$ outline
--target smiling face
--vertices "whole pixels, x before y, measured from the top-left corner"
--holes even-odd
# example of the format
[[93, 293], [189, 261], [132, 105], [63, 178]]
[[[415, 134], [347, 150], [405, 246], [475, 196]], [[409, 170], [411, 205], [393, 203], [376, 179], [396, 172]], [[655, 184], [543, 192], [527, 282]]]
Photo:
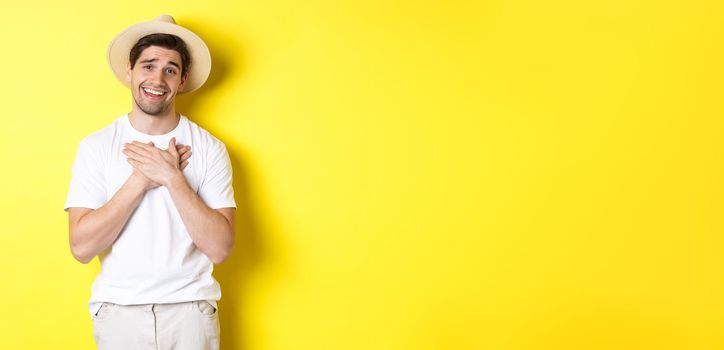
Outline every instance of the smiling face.
[[182, 72], [181, 56], [177, 51], [156, 46], [151, 46], [143, 50], [132, 68], [130, 62], [127, 68], [127, 80], [131, 89], [135, 105], [137, 107], [146, 114], [156, 116], [174, 111], [174, 104], [177, 93], [182, 90], [186, 77]]

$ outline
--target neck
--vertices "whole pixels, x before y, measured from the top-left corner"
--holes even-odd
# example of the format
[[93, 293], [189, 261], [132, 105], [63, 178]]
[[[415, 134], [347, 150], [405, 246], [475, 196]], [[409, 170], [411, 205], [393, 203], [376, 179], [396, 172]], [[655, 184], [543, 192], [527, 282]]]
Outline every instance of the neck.
[[180, 120], [180, 115], [175, 112], [175, 109], [171, 108], [163, 113], [156, 115], [150, 115], [145, 113], [135, 106], [133, 109], [128, 115], [129, 120], [133, 128], [145, 134], [152, 135], [163, 135], [175, 129]]

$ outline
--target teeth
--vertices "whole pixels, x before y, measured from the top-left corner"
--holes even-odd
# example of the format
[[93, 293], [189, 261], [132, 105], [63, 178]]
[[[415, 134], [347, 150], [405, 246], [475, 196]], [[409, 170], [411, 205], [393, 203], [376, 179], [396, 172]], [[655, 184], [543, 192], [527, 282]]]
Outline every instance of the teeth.
[[148, 88], [144, 88], [143, 90], [148, 93], [159, 96], [164, 94], [164, 92], [153, 90]]

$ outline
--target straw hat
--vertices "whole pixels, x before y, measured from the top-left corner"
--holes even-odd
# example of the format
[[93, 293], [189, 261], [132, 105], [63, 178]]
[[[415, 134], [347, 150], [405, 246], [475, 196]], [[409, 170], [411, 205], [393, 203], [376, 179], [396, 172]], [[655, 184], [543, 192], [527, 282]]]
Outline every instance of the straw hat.
[[132, 47], [144, 36], [155, 33], [164, 33], [176, 35], [185, 42], [191, 58], [191, 66], [188, 70], [188, 76], [183, 90], [179, 94], [187, 93], [195, 90], [204, 84], [208, 77], [211, 67], [211, 59], [208, 47], [200, 37], [184, 27], [177, 25], [172, 17], [168, 15], [162, 15], [151, 21], [143, 22], [131, 26], [116, 36], [109, 45], [107, 53], [108, 62], [117, 79], [127, 86], [126, 77], [126, 68], [129, 61], [129, 54]]

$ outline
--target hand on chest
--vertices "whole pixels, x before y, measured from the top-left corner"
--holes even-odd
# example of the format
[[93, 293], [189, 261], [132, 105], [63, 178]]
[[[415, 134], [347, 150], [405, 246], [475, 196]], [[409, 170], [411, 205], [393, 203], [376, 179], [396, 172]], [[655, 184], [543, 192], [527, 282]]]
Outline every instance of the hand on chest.
[[[124, 137], [115, 142], [108, 153], [108, 160], [106, 170], [106, 182], [109, 198], [120, 189], [134, 170], [128, 158], [149, 157], [146, 161], [150, 162], [157, 161], [164, 161], [162, 157], [152, 161], [150, 155], [156, 149], [168, 152], [170, 136], [164, 137], [150, 138]], [[176, 136], [176, 154], [178, 165], [190, 186], [197, 192], [203, 173], [202, 168], [203, 162], [201, 150], [196, 148], [194, 143], [188, 138]], [[127, 144], [132, 144], [135, 152], [130, 152]], [[170, 157], [166, 157], [165, 161], [169, 161]], [[156, 151], [157, 155], [162, 153]]]

